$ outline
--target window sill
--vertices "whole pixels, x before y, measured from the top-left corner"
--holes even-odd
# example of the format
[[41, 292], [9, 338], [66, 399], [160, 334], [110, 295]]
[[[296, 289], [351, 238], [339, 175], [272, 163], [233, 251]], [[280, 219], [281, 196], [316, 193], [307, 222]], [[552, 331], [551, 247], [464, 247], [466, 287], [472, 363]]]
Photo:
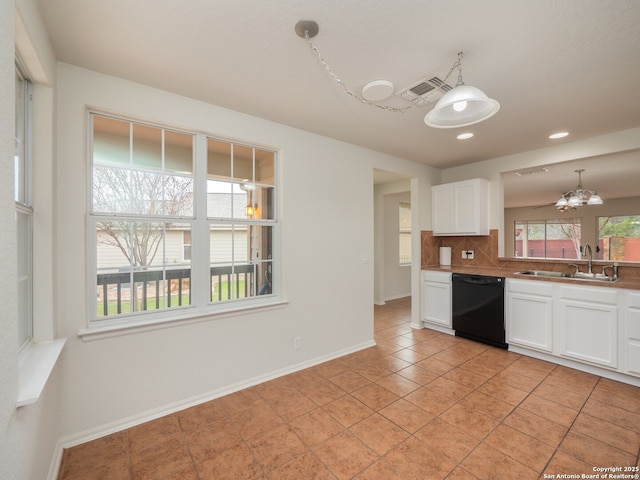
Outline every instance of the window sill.
[[36, 403], [40, 396], [65, 344], [66, 339], [57, 339], [57, 340], [35, 343], [27, 346], [20, 356], [19, 365], [19, 386], [18, 397], [16, 401], [16, 406], [20, 407]]
[[195, 311], [191, 309], [179, 311], [169, 317], [149, 319], [142, 319], [138, 317], [125, 323], [112, 323], [103, 326], [96, 325], [80, 330], [77, 334], [85, 342], [139, 333], [178, 326], [188, 325], [210, 320], [214, 318], [223, 318], [241, 315], [250, 312], [270, 310], [286, 306], [289, 302], [281, 299], [273, 299], [271, 300], [241, 305], [235, 304], [213, 310], [206, 310]]

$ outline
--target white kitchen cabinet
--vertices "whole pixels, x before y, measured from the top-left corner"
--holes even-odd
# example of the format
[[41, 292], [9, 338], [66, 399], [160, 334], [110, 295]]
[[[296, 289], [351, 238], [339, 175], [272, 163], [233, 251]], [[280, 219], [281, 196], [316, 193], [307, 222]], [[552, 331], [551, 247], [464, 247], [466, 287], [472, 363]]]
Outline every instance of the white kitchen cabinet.
[[547, 282], [507, 279], [506, 332], [508, 344], [521, 346], [551, 353], [553, 348], [552, 338], [553, 324], [553, 284]]
[[489, 181], [482, 178], [468, 180], [432, 186], [432, 211], [433, 235], [437, 236], [458, 235], [489, 235], [488, 213], [489, 201]]
[[563, 286], [559, 288], [559, 299], [557, 303], [556, 322], [557, 351], [559, 355], [594, 364], [611, 368], [617, 368], [618, 362], [618, 290], [605, 288], [574, 286], [567, 287]]
[[640, 376], [640, 292], [630, 291], [623, 294], [626, 298], [622, 303], [625, 307], [623, 318], [624, 323], [623, 330], [623, 335], [621, 341], [621, 348], [625, 358], [624, 372], [634, 375]]
[[451, 272], [423, 271], [422, 294], [422, 320], [429, 324], [450, 329], [452, 325], [451, 300]]

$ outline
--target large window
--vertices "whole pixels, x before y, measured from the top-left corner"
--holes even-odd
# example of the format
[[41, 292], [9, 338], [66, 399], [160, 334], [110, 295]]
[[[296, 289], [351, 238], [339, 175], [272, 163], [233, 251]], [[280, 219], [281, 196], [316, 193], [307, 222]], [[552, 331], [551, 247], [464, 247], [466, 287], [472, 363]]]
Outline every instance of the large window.
[[541, 220], [515, 221], [514, 236], [515, 241], [514, 250], [516, 257], [552, 258], [557, 259], [580, 259], [579, 249], [581, 236], [581, 224], [579, 219], [544, 219]]
[[410, 265], [412, 260], [411, 237], [411, 205], [408, 203], [399, 203], [399, 265]]
[[640, 215], [626, 215], [624, 216], [604, 216], [598, 217], [598, 247], [599, 245], [598, 259], [617, 261], [640, 261]]
[[31, 152], [31, 83], [26, 77], [22, 68], [17, 64], [15, 76], [16, 88], [15, 125], [14, 189], [16, 229], [17, 233], [17, 257], [18, 325], [18, 342], [20, 348], [24, 348], [31, 340], [33, 336], [32, 293], [33, 288], [32, 259], [32, 222], [33, 216], [31, 184], [32, 163]]
[[94, 258], [96, 285], [95, 303], [91, 307], [93, 320], [98, 321], [147, 314], [166, 315], [167, 311], [178, 309], [206, 309], [222, 303], [256, 301], [257, 297], [273, 294], [273, 241], [276, 224], [274, 203], [276, 154], [272, 151], [188, 132], [140, 123], [93, 113], [91, 117], [92, 134], [91, 240], [95, 245]]

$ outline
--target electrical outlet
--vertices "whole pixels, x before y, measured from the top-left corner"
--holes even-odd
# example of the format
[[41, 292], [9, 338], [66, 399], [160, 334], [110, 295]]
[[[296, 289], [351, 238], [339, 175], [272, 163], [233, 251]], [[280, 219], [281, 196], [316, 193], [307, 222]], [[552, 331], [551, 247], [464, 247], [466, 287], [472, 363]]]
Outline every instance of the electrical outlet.
[[297, 336], [293, 338], [293, 348], [296, 349], [300, 349], [301, 347], [301, 337], [299, 336]]
[[462, 250], [461, 254], [461, 258], [469, 260], [473, 260], [474, 258], [474, 251], [472, 250]]

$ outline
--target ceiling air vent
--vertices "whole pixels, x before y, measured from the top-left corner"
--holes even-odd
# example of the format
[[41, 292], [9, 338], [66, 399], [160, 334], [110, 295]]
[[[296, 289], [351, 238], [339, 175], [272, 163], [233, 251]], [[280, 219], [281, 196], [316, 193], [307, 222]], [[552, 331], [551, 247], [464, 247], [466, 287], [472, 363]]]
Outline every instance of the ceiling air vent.
[[444, 94], [453, 88], [438, 77], [434, 75], [421, 80], [410, 86], [398, 92], [397, 95], [418, 105], [423, 105], [435, 102], [441, 98]]

